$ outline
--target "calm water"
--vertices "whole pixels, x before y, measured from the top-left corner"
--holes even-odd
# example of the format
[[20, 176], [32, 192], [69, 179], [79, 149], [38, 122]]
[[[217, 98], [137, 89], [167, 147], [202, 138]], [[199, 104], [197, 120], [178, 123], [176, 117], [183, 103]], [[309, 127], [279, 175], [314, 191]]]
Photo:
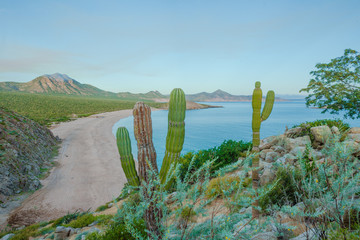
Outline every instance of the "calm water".
[[[186, 126], [184, 147], [182, 153], [203, 149], [207, 149], [221, 144], [226, 139], [251, 141], [252, 135], [251, 123], [252, 113], [251, 102], [222, 103], [206, 103], [212, 105], [224, 106], [222, 108], [216, 108], [197, 110], [191, 110], [186, 112], [185, 125]], [[302, 122], [328, 118], [329, 119], [341, 118], [341, 115], [321, 114], [321, 109], [316, 109], [306, 108], [305, 102], [275, 102], [273, 110], [269, 118], [261, 124], [261, 139], [269, 136], [282, 134], [285, 130], [285, 126], [291, 127]], [[167, 119], [168, 111], [163, 110], [152, 112], [153, 134], [153, 140], [157, 154], [158, 167], [162, 166], [161, 165], [165, 150], [165, 143], [167, 131]], [[133, 132], [133, 117], [122, 119], [113, 126], [113, 133], [115, 134], [118, 127], [124, 126], [129, 130], [134, 158], [137, 158], [137, 152], [136, 141]], [[353, 126], [359, 126], [359, 120], [343, 120]]]

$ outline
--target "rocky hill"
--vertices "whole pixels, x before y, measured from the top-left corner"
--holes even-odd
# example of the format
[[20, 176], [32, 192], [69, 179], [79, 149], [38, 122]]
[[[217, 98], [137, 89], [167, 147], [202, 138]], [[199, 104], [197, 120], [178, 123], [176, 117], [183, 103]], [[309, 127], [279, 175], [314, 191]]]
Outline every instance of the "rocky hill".
[[6, 203], [9, 196], [25, 191], [33, 191], [40, 187], [39, 177], [46, 169], [51, 167], [51, 158], [53, 157], [58, 141], [53, 135], [51, 131], [35, 122], [16, 113], [0, 107], [0, 204]]
[[0, 82], [0, 91], [14, 91], [34, 93], [57, 94], [79, 95], [86, 96], [102, 96], [107, 97], [111, 96], [116, 97], [116, 94], [99, 89], [91, 85], [87, 84], [82, 84], [66, 75], [66, 74], [55, 73], [50, 75], [46, 74], [38, 77], [29, 82], [24, 83], [10, 82]]
[[[63, 94], [67, 95], [90, 96], [99, 97], [116, 98], [124, 100], [139, 101], [144, 101], [167, 102], [169, 99], [169, 95], [164, 95], [157, 91], [150, 91], [146, 93], [138, 93], [122, 92], [116, 93], [102, 90], [91, 85], [87, 84], [83, 84], [70, 77], [65, 74], [56, 73], [49, 75], [48, 74], [40, 76], [29, 82], [22, 83], [16, 82], [0, 82], [0, 91], [13, 92], [41, 93], [44, 94]], [[203, 92], [195, 94], [187, 94], [185, 98], [189, 101], [198, 102], [234, 102], [251, 101], [252, 97], [251, 95], [232, 95], [219, 89], [211, 93]], [[276, 97], [276, 101], [284, 101], [284, 100]]]

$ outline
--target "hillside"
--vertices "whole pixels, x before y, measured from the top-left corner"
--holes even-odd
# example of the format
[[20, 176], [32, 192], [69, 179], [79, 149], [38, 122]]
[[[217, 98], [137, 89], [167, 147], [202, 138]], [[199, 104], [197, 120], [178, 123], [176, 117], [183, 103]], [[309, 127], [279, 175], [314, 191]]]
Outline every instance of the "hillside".
[[57, 145], [58, 141], [48, 129], [31, 120], [16, 113], [0, 107], [0, 194], [0, 204], [6, 203], [9, 196], [25, 191], [33, 191], [40, 187], [40, 183], [39, 178], [46, 168], [52, 168], [51, 160]]
[[113, 93], [102, 90], [88, 84], [82, 84], [66, 75], [66, 74], [55, 73], [50, 75], [46, 74], [38, 77], [29, 82], [24, 83], [10, 82], [0, 82], [0, 91], [13, 91], [33, 93], [58, 94], [78, 95], [87, 96], [103, 96], [107, 97], [111, 96], [115, 97], [116, 95]]
[[[169, 99], [169, 95], [164, 95], [157, 91], [150, 91], [146, 93], [138, 93], [122, 92], [116, 93], [102, 90], [91, 85], [87, 84], [83, 84], [70, 77], [65, 74], [56, 73], [50, 75], [46, 74], [38, 77], [29, 82], [24, 83], [14, 82], [0, 82], [0, 92], [13, 92], [36, 93], [42, 94], [80, 96], [94, 97], [107, 98], [111, 98], [132, 101], [163, 102], [167, 102]], [[251, 95], [233, 95], [219, 89], [211, 93], [203, 92], [195, 94], [186, 94], [186, 100], [194, 102], [234, 102], [251, 101]], [[284, 99], [276, 98], [276, 101], [284, 101]]]

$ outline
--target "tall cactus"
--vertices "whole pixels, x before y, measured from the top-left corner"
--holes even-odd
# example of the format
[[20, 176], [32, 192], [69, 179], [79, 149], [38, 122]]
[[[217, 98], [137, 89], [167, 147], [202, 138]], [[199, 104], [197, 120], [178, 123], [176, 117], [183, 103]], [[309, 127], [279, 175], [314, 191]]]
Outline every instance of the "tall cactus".
[[[262, 95], [261, 85], [260, 81], [255, 83], [255, 88], [253, 92], [252, 101], [253, 114], [252, 119], [252, 123], [253, 139], [252, 141], [253, 145], [252, 149], [254, 153], [259, 153], [260, 135], [260, 130], [261, 122], [266, 120], [269, 116], [271, 114], [274, 102], [275, 96], [274, 91], [268, 91], [265, 102], [265, 105], [261, 113]], [[252, 165], [253, 169], [252, 173], [253, 189], [257, 191], [259, 184], [259, 176], [258, 172], [259, 162], [259, 156], [260, 155], [256, 154], [252, 161]], [[252, 213], [253, 217], [258, 219], [259, 215], [259, 211], [255, 208], [259, 206], [258, 200], [255, 200], [253, 204]]]
[[166, 140], [166, 149], [165, 154], [160, 172], [161, 183], [165, 183], [167, 174], [171, 164], [176, 163], [180, 156], [180, 153], [183, 147], [184, 140], [185, 134], [185, 124], [184, 120], [185, 118], [186, 104], [185, 95], [182, 89], [176, 87], [170, 94], [169, 108], [168, 117], [168, 130]]
[[139, 186], [139, 177], [138, 177], [132, 153], [130, 137], [128, 131], [125, 127], [121, 127], [117, 129], [116, 137], [118, 149], [120, 156], [121, 164], [124, 172], [129, 184], [132, 186]]
[[152, 139], [152, 128], [151, 111], [150, 107], [142, 102], [137, 102], [133, 108], [134, 124], [134, 132], [135, 138], [137, 142], [138, 152], [138, 165], [139, 163], [138, 171], [140, 178], [148, 182], [148, 176], [147, 169], [149, 169], [149, 163], [151, 164], [152, 168], [155, 172], [158, 172], [157, 164], [156, 159], [156, 154]]

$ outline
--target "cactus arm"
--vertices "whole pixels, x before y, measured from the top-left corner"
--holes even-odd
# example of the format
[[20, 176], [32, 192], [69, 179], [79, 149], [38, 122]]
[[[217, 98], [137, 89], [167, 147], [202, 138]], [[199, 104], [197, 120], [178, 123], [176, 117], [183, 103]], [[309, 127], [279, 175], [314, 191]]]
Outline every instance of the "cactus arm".
[[117, 145], [120, 157], [121, 165], [129, 184], [132, 186], [139, 186], [139, 179], [136, 170], [135, 164], [131, 150], [131, 143], [128, 131], [125, 127], [121, 127], [117, 129], [116, 137]]
[[160, 172], [161, 183], [165, 183], [167, 174], [170, 167], [172, 163], [176, 163], [180, 156], [181, 150], [182, 150], [185, 136], [185, 124], [184, 120], [185, 118], [186, 104], [185, 95], [182, 89], [176, 88], [171, 92], [170, 97], [169, 105], [168, 122], [168, 131], [166, 139], [166, 147], [165, 154]]
[[261, 121], [265, 121], [268, 118], [272, 111], [274, 103], [275, 98], [275, 94], [274, 91], [268, 91], [265, 102], [265, 105], [263, 110], [261, 114]]
[[156, 160], [156, 154], [152, 139], [152, 128], [151, 111], [150, 107], [142, 102], [137, 102], [133, 108], [134, 124], [134, 134], [137, 141], [138, 153], [138, 172], [141, 179], [148, 181], [147, 170], [149, 166], [148, 162], [151, 163], [153, 170], [157, 172], [158, 170]]

